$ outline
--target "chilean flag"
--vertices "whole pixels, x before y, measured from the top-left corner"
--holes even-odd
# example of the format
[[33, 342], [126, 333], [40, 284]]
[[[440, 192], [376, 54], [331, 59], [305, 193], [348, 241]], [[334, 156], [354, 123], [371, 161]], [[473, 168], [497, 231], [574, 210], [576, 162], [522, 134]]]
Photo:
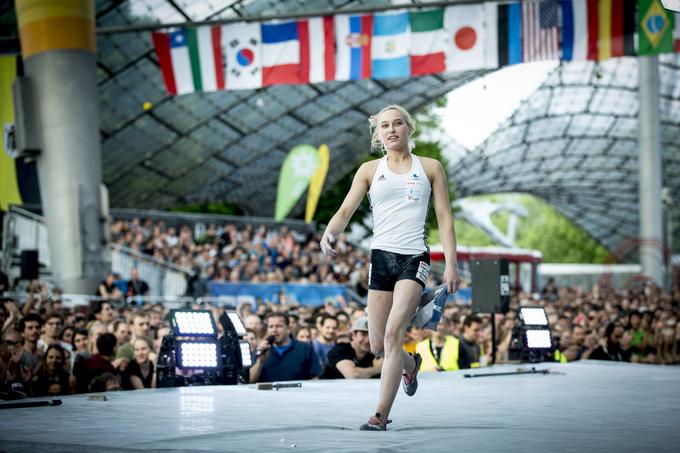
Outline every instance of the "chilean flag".
[[335, 32], [337, 49], [335, 80], [357, 80], [371, 77], [371, 46], [373, 27], [373, 15], [335, 15]]
[[262, 23], [261, 27], [262, 39], [262, 85], [267, 86], [281, 84], [299, 84], [308, 82], [309, 66], [309, 35], [306, 30], [307, 26], [306, 22], [303, 24], [296, 21], [287, 21], [281, 22], [274, 22]]

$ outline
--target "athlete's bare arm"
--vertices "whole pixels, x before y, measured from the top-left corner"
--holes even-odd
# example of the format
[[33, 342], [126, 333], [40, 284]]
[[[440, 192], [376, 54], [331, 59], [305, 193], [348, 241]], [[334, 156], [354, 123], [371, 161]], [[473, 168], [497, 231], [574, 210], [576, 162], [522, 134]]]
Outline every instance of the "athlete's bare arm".
[[323, 253], [330, 256], [334, 256], [338, 253], [333, 248], [335, 240], [346, 227], [357, 208], [370, 188], [371, 179], [380, 160], [373, 160], [362, 164], [355, 175], [350, 189], [341, 206], [330, 221], [324, 233], [320, 242], [320, 246]]
[[446, 264], [443, 276], [443, 281], [447, 286], [449, 293], [453, 293], [457, 290], [460, 283], [460, 279], [457, 268], [456, 244], [455, 231], [448, 191], [448, 186], [447, 177], [441, 164], [438, 160], [429, 158], [421, 158], [426, 172], [431, 182], [434, 204], [440, 237], [444, 251]]

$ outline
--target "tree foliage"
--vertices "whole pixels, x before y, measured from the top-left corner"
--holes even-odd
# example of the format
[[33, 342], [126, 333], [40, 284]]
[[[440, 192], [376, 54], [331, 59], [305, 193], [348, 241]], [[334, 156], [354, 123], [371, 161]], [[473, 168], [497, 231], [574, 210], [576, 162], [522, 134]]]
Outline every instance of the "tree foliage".
[[206, 213], [204, 214], [236, 215], [243, 215], [242, 209], [236, 204], [220, 202], [208, 202], [204, 203], [194, 203], [176, 207], [171, 210], [177, 212]]
[[[542, 200], [532, 196], [526, 195], [519, 196], [512, 195], [528, 212], [527, 217], [518, 219], [516, 244], [521, 248], [538, 250], [542, 252], [544, 262], [559, 263], [602, 263], [610, 253], [579, 227], [571, 222]], [[497, 245], [480, 230], [472, 225], [456, 220], [457, 234], [457, 242], [464, 245], [477, 246]], [[509, 215], [506, 211], [492, 215], [492, 222], [502, 231], [506, 231]], [[479, 198], [494, 201], [501, 201], [504, 195], [488, 195]]]
[[525, 218], [520, 220], [518, 231], [518, 243], [520, 247], [540, 250], [543, 254], [543, 261], [555, 263], [602, 263], [610, 253], [580, 228], [568, 220], [545, 202], [533, 197], [524, 197], [523, 204], [530, 214]]

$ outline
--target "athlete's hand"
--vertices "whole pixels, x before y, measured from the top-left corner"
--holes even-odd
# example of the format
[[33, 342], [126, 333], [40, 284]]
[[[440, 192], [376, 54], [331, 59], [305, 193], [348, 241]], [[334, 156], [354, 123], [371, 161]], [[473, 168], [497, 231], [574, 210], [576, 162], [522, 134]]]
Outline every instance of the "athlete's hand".
[[459, 287], [461, 281], [456, 264], [451, 266], [447, 265], [444, 272], [443, 277], [443, 281], [447, 286], [447, 290], [449, 294], [455, 293]]
[[383, 363], [384, 358], [382, 357], [374, 357], [373, 362], [373, 367], [378, 370], [381, 370]]
[[321, 252], [328, 256], [337, 256], [337, 251], [333, 248], [336, 244], [336, 240], [334, 236], [330, 232], [325, 232], [321, 239], [320, 244]]

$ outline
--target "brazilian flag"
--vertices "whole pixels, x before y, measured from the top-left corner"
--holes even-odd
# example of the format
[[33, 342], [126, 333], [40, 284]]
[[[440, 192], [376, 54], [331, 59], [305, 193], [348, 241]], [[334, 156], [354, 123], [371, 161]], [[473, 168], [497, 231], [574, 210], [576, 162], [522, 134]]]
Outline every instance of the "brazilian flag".
[[659, 0], [638, 0], [638, 34], [639, 38], [638, 49], [638, 55], [653, 55], [663, 53], [669, 53], [674, 51], [673, 32], [675, 15], [664, 8]]

